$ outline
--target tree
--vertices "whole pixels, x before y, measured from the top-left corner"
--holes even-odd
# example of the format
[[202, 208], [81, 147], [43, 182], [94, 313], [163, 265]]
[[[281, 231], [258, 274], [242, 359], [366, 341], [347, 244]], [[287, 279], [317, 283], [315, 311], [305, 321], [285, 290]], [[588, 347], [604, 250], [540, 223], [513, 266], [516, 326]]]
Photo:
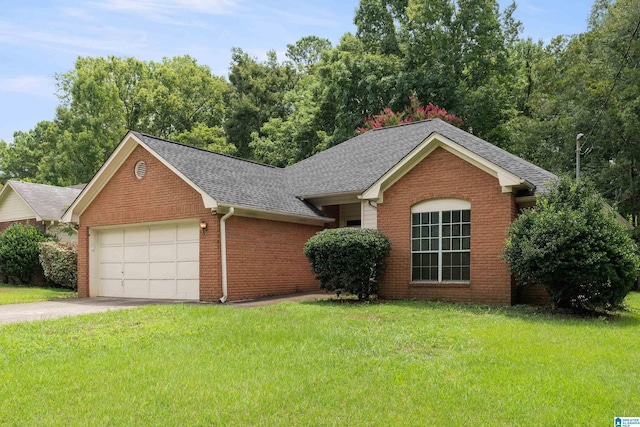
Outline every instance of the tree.
[[361, 134], [373, 129], [418, 121], [427, 119], [438, 118], [458, 127], [462, 126], [462, 120], [454, 115], [450, 114], [444, 109], [430, 103], [426, 106], [422, 106], [418, 99], [413, 96], [410, 99], [410, 105], [404, 111], [396, 113], [389, 108], [385, 108], [381, 113], [365, 119], [364, 126], [356, 129], [356, 134]]
[[260, 63], [239, 48], [233, 48], [232, 53], [232, 59], [229, 80], [231, 84], [231, 90], [227, 97], [227, 102], [229, 107], [224, 126], [228, 142], [237, 148], [239, 157], [251, 158], [252, 154], [249, 144], [251, 140], [251, 134], [260, 130], [263, 124], [271, 118], [283, 118], [286, 113], [283, 101], [284, 94], [294, 88], [296, 73], [291, 64], [286, 63], [282, 64], [278, 63], [275, 51], [269, 51], [266, 62]]
[[535, 208], [525, 211], [513, 222], [508, 234], [504, 255], [512, 273], [521, 281], [538, 283], [545, 286], [555, 306], [591, 311], [613, 310], [619, 308], [628, 292], [634, 287], [640, 263], [637, 247], [626, 230], [621, 226], [591, 184], [582, 181], [576, 182], [566, 178], [548, 187], [546, 193], [539, 197]]
[[305, 36], [293, 44], [288, 44], [286, 56], [295, 66], [299, 73], [311, 73], [316, 64], [320, 61], [322, 53], [329, 50], [332, 46], [330, 41], [324, 38], [320, 38], [316, 36]]

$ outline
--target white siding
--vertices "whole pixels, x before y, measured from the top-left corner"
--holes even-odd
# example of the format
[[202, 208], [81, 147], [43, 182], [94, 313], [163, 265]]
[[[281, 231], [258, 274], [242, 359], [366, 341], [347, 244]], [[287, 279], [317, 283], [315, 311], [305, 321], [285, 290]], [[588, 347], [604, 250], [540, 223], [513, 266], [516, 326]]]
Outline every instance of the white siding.
[[357, 220], [361, 220], [361, 212], [360, 203], [350, 203], [348, 204], [344, 204], [340, 205], [340, 227], [347, 227], [347, 221]]
[[368, 200], [362, 200], [361, 205], [362, 203], [362, 228], [377, 229], [377, 208], [370, 205]]
[[0, 205], [0, 222], [12, 221], [35, 218], [35, 213], [18, 195], [12, 188], [8, 188], [6, 196]]

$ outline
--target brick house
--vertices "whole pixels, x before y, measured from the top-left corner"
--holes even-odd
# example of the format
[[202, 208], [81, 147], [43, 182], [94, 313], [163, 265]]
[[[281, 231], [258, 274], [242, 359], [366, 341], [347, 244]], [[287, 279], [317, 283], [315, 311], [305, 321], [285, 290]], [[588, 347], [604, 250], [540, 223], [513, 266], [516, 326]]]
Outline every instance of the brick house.
[[48, 233], [56, 235], [60, 240], [69, 241], [76, 241], [75, 233], [71, 235], [64, 230], [60, 223], [61, 217], [80, 193], [83, 186], [63, 187], [11, 180], [8, 180], [0, 191], [0, 233], [14, 223], [30, 224]]
[[80, 296], [115, 296], [225, 301], [319, 289], [301, 249], [308, 238], [324, 228], [354, 226], [377, 228], [392, 240], [392, 251], [379, 295], [393, 299], [429, 299], [496, 304], [510, 304], [536, 295], [519, 295], [504, 262], [500, 258], [507, 230], [520, 209], [535, 204], [535, 195], [547, 181], [557, 178], [552, 174], [438, 119], [372, 130], [284, 169], [210, 152], [130, 131], [63, 217], [65, 221], [79, 224], [78, 286]]

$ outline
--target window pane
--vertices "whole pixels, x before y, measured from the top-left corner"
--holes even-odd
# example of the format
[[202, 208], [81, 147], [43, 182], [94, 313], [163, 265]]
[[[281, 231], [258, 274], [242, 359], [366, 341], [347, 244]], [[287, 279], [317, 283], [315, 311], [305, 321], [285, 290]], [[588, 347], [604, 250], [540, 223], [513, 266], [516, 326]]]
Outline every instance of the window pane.
[[421, 257], [421, 266], [424, 267], [430, 266], [429, 260], [430, 254], [422, 254]]
[[428, 264], [432, 267], [437, 267], [438, 265], [438, 254], [436, 253], [432, 253], [434, 254], [429, 254], [430, 256], [430, 264]]
[[458, 267], [453, 267], [451, 271], [451, 280], [457, 280], [457, 281], [461, 280], [461, 269]]
[[426, 267], [422, 267], [424, 268], [421, 268], [421, 280], [431, 280], [429, 272], [430, 268]]
[[431, 239], [431, 250], [438, 250], [439, 248], [439, 241], [436, 237], [436, 239]]
[[418, 225], [420, 222], [420, 215], [419, 213], [415, 213], [413, 214], [412, 215], [412, 225]]
[[439, 212], [432, 212], [431, 215], [431, 224], [439, 224]]
[[412, 264], [414, 267], [418, 267], [421, 266], [421, 255], [419, 254], [413, 254], [412, 257]]
[[442, 211], [443, 219], [443, 224], [452, 222], [451, 221], [451, 212], [449, 211], [444, 211], [443, 213]]
[[412, 238], [419, 238], [420, 236], [420, 227], [412, 227]]
[[470, 250], [470, 238], [468, 237], [466, 237], [462, 239], [462, 249]]
[[451, 268], [449, 267], [443, 267], [442, 270], [442, 279], [443, 281], [447, 281], [451, 280]]
[[452, 222], [457, 223], [455, 222], [460, 222], [461, 218], [460, 211], [452, 211]]
[[470, 279], [470, 268], [468, 267], [463, 267], [462, 269], [462, 273], [461, 280], [469, 281]]
[[461, 254], [462, 258], [461, 263], [463, 266], [470, 266], [470, 254], [469, 252], [465, 252]]
[[429, 224], [430, 213], [422, 213], [421, 216], [421, 224]]
[[422, 226], [421, 229], [421, 237], [426, 238], [424, 237], [429, 237], [429, 231], [430, 227], [428, 226]]
[[451, 228], [451, 226], [449, 225], [443, 225], [442, 227], [442, 231], [443, 237], [445, 237], [450, 236]]
[[442, 249], [445, 250], [450, 250], [451, 248], [451, 239], [449, 238], [443, 238], [442, 241]]
[[460, 243], [461, 243], [459, 238], [453, 238], [452, 241], [452, 250], [459, 250], [461, 245]]
[[421, 269], [418, 267], [413, 267], [412, 270], [412, 280], [415, 281], [422, 280], [421, 277], [421, 273], [420, 275]]
[[435, 225], [431, 226], [430, 232], [431, 237], [438, 237], [439, 235], [439, 227], [438, 225]]
[[470, 210], [466, 210], [462, 211], [462, 221], [465, 222], [470, 222]]
[[461, 253], [452, 253], [451, 256], [451, 265], [456, 266], [460, 266], [461, 262]]
[[462, 227], [462, 236], [470, 236], [470, 224], [464, 224]]
[[452, 225], [452, 233], [451, 231], [452, 236], [460, 236], [461, 230], [461, 229], [460, 225], [456, 224], [457, 225]]
[[416, 239], [412, 240], [412, 251], [420, 251], [420, 240]]

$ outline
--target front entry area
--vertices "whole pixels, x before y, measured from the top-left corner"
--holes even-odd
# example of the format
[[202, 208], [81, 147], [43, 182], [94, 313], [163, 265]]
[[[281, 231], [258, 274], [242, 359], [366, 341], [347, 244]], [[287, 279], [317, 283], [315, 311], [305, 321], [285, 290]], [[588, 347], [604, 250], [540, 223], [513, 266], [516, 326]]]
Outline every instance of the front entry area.
[[117, 228], [92, 229], [91, 257], [95, 257], [91, 264], [95, 269], [95, 273], [91, 275], [94, 282], [91, 287], [92, 295], [111, 297], [199, 300], [199, 235], [200, 229], [197, 221], [189, 221], [130, 226]]

